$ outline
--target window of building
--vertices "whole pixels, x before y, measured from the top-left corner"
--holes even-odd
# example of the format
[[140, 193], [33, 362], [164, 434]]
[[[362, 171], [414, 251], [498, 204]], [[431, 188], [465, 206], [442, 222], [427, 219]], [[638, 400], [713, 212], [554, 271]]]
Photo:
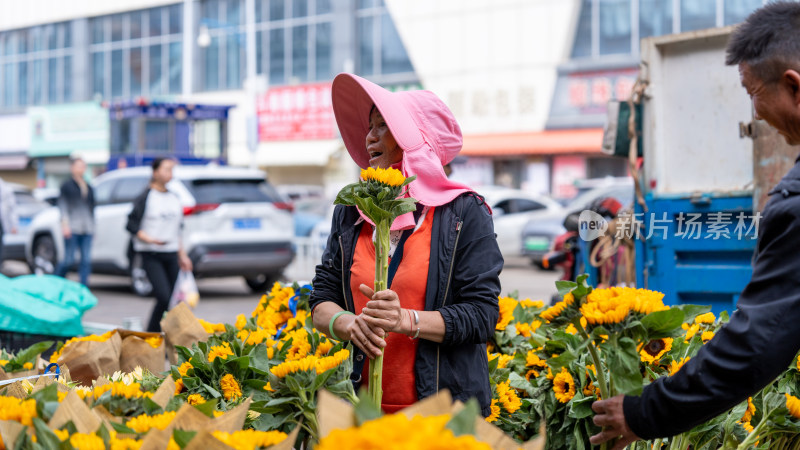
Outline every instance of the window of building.
[[379, 77], [385, 75], [413, 73], [413, 67], [400, 37], [383, 0], [359, 0], [357, 13], [356, 40], [358, 44], [356, 71], [361, 76]]
[[208, 46], [200, 46], [199, 51], [204, 70], [200, 77], [200, 89], [206, 91], [240, 89], [243, 85], [245, 73], [245, 52], [246, 46], [245, 39], [244, 0], [205, 0], [200, 5], [200, 33], [206, 33], [210, 38]]
[[91, 39], [89, 45], [92, 81], [91, 81], [92, 95], [109, 99], [130, 98], [141, 96], [149, 97], [181, 93], [182, 59], [182, 34], [183, 30], [182, 3], [168, 6], [91, 18], [89, 27]]
[[[628, 55], [638, 58], [640, 39], [648, 37], [729, 25], [741, 22], [753, 11], [764, 4], [767, 0], [582, 0], [579, 13], [571, 55], [573, 59], [597, 59], [612, 55]], [[371, 4], [378, 0], [360, 0], [361, 3]]]
[[0, 107], [4, 109], [18, 109], [27, 106], [71, 101], [72, 85], [72, 56], [73, 56], [71, 23], [65, 22], [39, 26], [25, 29], [0, 32]]
[[258, 74], [268, 74], [269, 85], [278, 85], [329, 80], [333, 77], [332, 54], [332, 24], [334, 19], [331, 0], [256, 0], [256, 35], [257, 70]]

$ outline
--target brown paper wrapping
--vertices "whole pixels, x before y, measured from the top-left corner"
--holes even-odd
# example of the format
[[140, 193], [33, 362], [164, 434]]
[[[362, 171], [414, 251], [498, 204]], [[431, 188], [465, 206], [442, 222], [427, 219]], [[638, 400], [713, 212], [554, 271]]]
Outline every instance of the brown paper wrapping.
[[[164, 337], [162, 333], [155, 333], [137, 332], [128, 330], [118, 329], [117, 332], [121, 338], [121, 347], [119, 365], [122, 372], [131, 372], [137, 367], [141, 367], [155, 374], [165, 371], [165, 348]], [[154, 348], [144, 340], [152, 337], [158, 337], [162, 338], [162, 343], [158, 348]]]
[[18, 381], [11, 384], [0, 387], [0, 394], [21, 399], [25, 399], [28, 395], [28, 393], [24, 387], [23, 387], [21, 382]]
[[154, 394], [151, 400], [161, 407], [164, 410], [170, 399], [175, 396], [176, 384], [171, 375], [168, 375], [165, 379], [161, 384]]
[[94, 433], [100, 426], [102, 421], [80, 398], [74, 390], [70, 390], [53, 415], [48, 425], [52, 429], [59, 429], [71, 420], [79, 433]]
[[2, 437], [2, 440], [5, 445], [4, 448], [13, 448], [13, 445], [16, 441], [20, 434], [24, 430], [24, 426], [18, 422], [9, 420], [0, 421], [0, 437]]
[[[317, 404], [317, 410], [320, 438], [325, 438], [333, 429], [345, 429], [356, 426], [356, 421], [352, 406], [338, 397], [325, 390], [319, 390]], [[478, 416], [475, 422], [475, 436], [477, 440], [489, 444], [493, 449], [506, 450], [515, 450], [521, 448], [525, 450], [543, 450], [545, 442], [544, 437], [544, 428], [540, 432], [540, 436], [521, 445], [514, 440], [497, 427], [485, 421], [484, 417]], [[422, 400], [398, 412], [410, 418], [416, 415], [427, 416], [458, 413], [465, 406], [460, 402], [453, 403], [449, 391], [444, 390], [435, 395]]]
[[168, 312], [161, 322], [161, 327], [165, 334], [166, 348], [170, 363], [177, 364], [177, 355], [175, 349], [176, 345], [191, 348], [193, 344], [207, 339], [209, 335], [200, 324], [186, 303], [182, 302]]
[[248, 399], [219, 417], [215, 418], [211, 421], [211, 425], [209, 429], [230, 433], [242, 430], [253, 398], [248, 398]]
[[58, 364], [68, 366], [73, 380], [77, 381], [85, 386], [91, 386], [93, 380], [105, 375], [114, 373], [119, 370], [119, 364], [121, 348], [121, 339], [118, 333], [113, 333], [109, 339], [103, 342], [89, 341], [82, 341], [74, 342], [65, 347], [58, 360]]

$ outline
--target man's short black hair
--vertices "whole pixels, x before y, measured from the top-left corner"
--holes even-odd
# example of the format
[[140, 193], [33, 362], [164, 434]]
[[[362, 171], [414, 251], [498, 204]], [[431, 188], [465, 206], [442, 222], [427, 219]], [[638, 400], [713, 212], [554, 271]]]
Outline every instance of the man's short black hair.
[[786, 69], [800, 70], [800, 3], [781, 1], [768, 4], [751, 13], [745, 21], [735, 29], [731, 36], [727, 46], [726, 64], [731, 65], [745, 63], [750, 67], [753, 74], [765, 83], [772, 83], [777, 81]]

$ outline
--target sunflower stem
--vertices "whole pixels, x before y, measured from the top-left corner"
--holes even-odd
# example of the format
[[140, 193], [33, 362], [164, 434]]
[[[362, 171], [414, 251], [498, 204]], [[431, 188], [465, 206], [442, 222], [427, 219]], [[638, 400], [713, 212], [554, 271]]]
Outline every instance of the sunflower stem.
[[754, 444], [758, 439], [761, 432], [768, 422], [766, 414], [761, 421], [747, 437], [737, 448], [737, 450], [744, 450]]
[[597, 379], [601, 395], [603, 399], [610, 399], [607, 382], [606, 384], [604, 367], [595, 347], [588, 334], [580, 322], [580, 317], [573, 318], [573, 324], [579, 331], [582, 337], [589, 342], [588, 348], [596, 370]]
[[[376, 251], [375, 264], [375, 276], [374, 291], [377, 292], [387, 289], [388, 277], [388, 259], [390, 248], [390, 226], [391, 222], [383, 220], [376, 222], [375, 251]], [[368, 393], [373, 402], [380, 408], [382, 401], [382, 382], [383, 354], [371, 360], [370, 360]]]

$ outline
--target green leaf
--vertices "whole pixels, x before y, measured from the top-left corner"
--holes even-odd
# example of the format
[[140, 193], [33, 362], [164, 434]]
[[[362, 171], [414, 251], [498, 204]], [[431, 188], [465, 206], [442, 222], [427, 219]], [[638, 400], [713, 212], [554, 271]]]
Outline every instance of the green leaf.
[[112, 427], [117, 433], [124, 434], [137, 434], [137, 432], [130, 428], [122, 424], [114, 422], [110, 422]]
[[198, 433], [195, 431], [177, 430], [177, 429], [173, 431], [173, 438], [180, 448], [185, 448], [196, 435]]
[[209, 400], [204, 403], [198, 405], [194, 405], [195, 408], [207, 416], [213, 418], [213, 413], [216, 409], [216, 408], [219, 401], [218, 397], [213, 399]]
[[37, 442], [42, 444], [45, 448], [54, 449], [62, 448], [61, 441], [42, 419], [35, 417], [33, 421]]
[[149, 415], [153, 415], [162, 413], [162, 407], [156, 403], [150, 398], [144, 398], [142, 404], [144, 408], [145, 413]]
[[711, 305], [703, 305], [681, 304], [683, 305], [678, 305], [671, 308], [672, 309], [676, 308], [682, 310], [684, 314], [684, 322], [689, 322], [693, 321], [695, 317], [699, 315], [704, 314], [711, 311]]
[[12, 369], [12, 363], [19, 365], [19, 368], [22, 368], [23, 364], [27, 362], [34, 362], [35, 358], [42, 353], [47, 350], [53, 345], [54, 341], [44, 341], [32, 345], [18, 353], [13, 359], [6, 364], [7, 371]]
[[563, 367], [567, 367], [571, 363], [577, 360], [577, 356], [573, 352], [568, 350], [555, 358], [548, 359], [547, 362], [548, 366], [552, 369], [554, 375]]
[[608, 349], [607, 365], [611, 374], [611, 380], [616, 389], [616, 394], [637, 395], [641, 393], [643, 382], [641, 375], [639, 371], [640, 359], [638, 352], [636, 350], [636, 344], [631, 338], [623, 337], [617, 341], [616, 347], [611, 343], [603, 348]]
[[262, 413], [256, 421], [252, 423], [253, 428], [259, 431], [267, 431], [280, 429], [281, 426], [288, 421], [290, 415], [284, 414], [278, 414], [274, 415], [272, 414]]
[[595, 401], [595, 397], [586, 397], [578, 398], [583, 394], [579, 394], [569, 403], [571, 404], [570, 408], [569, 417], [576, 419], [582, 419], [588, 417], [595, 415], [591, 407], [592, 403]]
[[560, 280], [555, 282], [556, 286], [559, 296], [563, 297], [574, 289], [577, 288], [578, 284], [571, 281]]
[[354, 412], [357, 424], [359, 426], [368, 421], [382, 417], [382, 412], [379, 405], [375, 404], [370, 397], [366, 388], [362, 388], [359, 393], [359, 401], [354, 408]]
[[474, 398], [470, 398], [461, 411], [454, 415], [446, 425], [446, 428], [450, 429], [455, 436], [468, 435], [475, 435], [475, 422], [480, 410], [477, 400]]
[[675, 330], [680, 328], [685, 316], [684, 311], [678, 308], [669, 308], [671, 309], [651, 313], [642, 318], [641, 322], [647, 331], [648, 339], [652, 340], [671, 336]]

